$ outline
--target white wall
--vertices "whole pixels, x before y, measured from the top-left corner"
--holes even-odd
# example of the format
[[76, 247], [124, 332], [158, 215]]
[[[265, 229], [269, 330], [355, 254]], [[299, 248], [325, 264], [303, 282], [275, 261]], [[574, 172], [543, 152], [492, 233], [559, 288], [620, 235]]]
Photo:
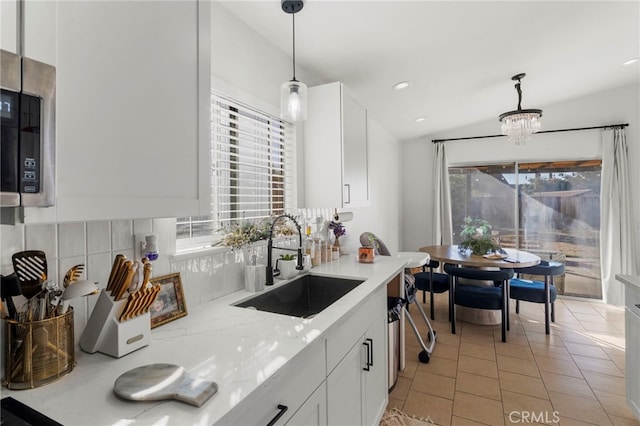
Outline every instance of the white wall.
[[[535, 106], [543, 110], [543, 130], [597, 126], [610, 124], [629, 123], [626, 132], [629, 149], [631, 192], [633, 199], [635, 225], [633, 229], [637, 241], [640, 237], [640, 167], [640, 136], [638, 131], [640, 111], [639, 103], [640, 85], [633, 84], [557, 104]], [[402, 180], [404, 189], [402, 222], [402, 247], [406, 250], [413, 250], [423, 245], [433, 244], [432, 222], [433, 212], [432, 194], [433, 188], [432, 168], [433, 150], [432, 139], [499, 134], [498, 111], [494, 120], [402, 143]], [[449, 164], [474, 164], [505, 161], [578, 159], [601, 158], [601, 130], [536, 135], [523, 146], [516, 146], [503, 138], [482, 139], [446, 142], [446, 150]]]

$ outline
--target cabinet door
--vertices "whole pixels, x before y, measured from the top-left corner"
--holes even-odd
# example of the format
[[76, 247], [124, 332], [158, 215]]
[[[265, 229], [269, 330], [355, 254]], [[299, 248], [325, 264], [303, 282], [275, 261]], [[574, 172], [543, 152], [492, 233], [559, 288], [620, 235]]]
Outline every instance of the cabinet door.
[[388, 392], [387, 375], [388, 358], [386, 332], [386, 328], [387, 322], [384, 314], [380, 312], [376, 314], [376, 319], [368, 330], [365, 336], [365, 342], [369, 342], [371, 356], [369, 370], [363, 371], [364, 387], [363, 385], [364, 425], [371, 425], [378, 424], [382, 416], [387, 404]]
[[[199, 185], [207, 156], [197, 154], [207, 152], [210, 94], [210, 57], [208, 39], [210, 17], [207, 1], [181, 1], [132, 2], [124, 1], [57, 1], [56, 50], [57, 58], [56, 165], [56, 191], [55, 220], [64, 221], [151, 217], [170, 217], [197, 214], [201, 211], [200, 199], [206, 199], [207, 185]], [[37, 221], [42, 212], [25, 209], [25, 222]]]
[[326, 384], [324, 381], [300, 408], [291, 418], [287, 423], [287, 426], [324, 426], [328, 425], [327, 418], [327, 403]]
[[343, 147], [344, 193], [343, 197], [344, 203], [344, 207], [355, 207], [368, 205], [369, 198], [368, 183], [368, 171], [367, 130], [367, 119], [366, 110], [360, 105], [344, 90], [343, 95]]
[[640, 326], [640, 317], [631, 312], [628, 306], [625, 313], [626, 347], [626, 394], [627, 402], [632, 411], [640, 418]]
[[366, 356], [365, 347], [361, 339], [352, 348], [334, 370], [327, 378], [327, 384], [328, 424], [333, 425], [359, 425], [363, 424], [363, 417], [361, 396], [362, 394], [362, 378], [363, 368], [366, 364]]

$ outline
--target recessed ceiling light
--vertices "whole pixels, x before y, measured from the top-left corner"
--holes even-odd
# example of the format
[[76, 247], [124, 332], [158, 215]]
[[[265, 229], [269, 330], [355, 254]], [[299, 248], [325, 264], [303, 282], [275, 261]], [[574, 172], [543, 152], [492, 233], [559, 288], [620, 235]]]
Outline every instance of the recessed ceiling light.
[[409, 81], [402, 81], [397, 83], [392, 86], [394, 90], [401, 90], [405, 89], [411, 85], [412, 83]]
[[639, 57], [635, 57], [623, 63], [623, 66], [630, 65], [638, 62], [640, 59]]
[[420, 118], [416, 118], [415, 121], [417, 123], [423, 122], [426, 118], [427, 117], [418, 117]]

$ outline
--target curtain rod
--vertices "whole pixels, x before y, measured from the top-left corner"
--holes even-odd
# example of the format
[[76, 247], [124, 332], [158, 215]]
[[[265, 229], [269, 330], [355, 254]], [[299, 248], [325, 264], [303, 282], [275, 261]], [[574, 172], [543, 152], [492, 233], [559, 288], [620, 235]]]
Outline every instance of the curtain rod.
[[[542, 131], [537, 132], [534, 134], [551, 133], [563, 132], [576, 131], [586, 130], [603, 129], [611, 129], [628, 127], [629, 125], [627, 122], [622, 124], [618, 124], [601, 126], [587, 127], [577, 128], [561, 129]], [[467, 140], [474, 139], [492, 138], [501, 137], [505, 137], [506, 135], [499, 134], [497, 135], [475, 136], [455, 138], [443, 139], [436, 139], [432, 140], [432, 143], [437, 143], [449, 141]]]

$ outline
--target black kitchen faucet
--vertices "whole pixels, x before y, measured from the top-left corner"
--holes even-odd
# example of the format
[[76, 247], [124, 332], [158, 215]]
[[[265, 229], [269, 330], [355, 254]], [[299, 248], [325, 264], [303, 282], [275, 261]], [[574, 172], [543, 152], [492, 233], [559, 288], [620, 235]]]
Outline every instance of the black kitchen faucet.
[[276, 224], [281, 218], [288, 218], [295, 223], [299, 236], [299, 245], [297, 249], [277, 247], [280, 250], [297, 251], [297, 263], [296, 270], [303, 270], [302, 241], [302, 237], [301, 228], [299, 224], [293, 216], [289, 214], [284, 214], [275, 218], [270, 229], [267, 247], [266, 281], [265, 285], [273, 285], [274, 272], [272, 264], [273, 239], [273, 231]]

